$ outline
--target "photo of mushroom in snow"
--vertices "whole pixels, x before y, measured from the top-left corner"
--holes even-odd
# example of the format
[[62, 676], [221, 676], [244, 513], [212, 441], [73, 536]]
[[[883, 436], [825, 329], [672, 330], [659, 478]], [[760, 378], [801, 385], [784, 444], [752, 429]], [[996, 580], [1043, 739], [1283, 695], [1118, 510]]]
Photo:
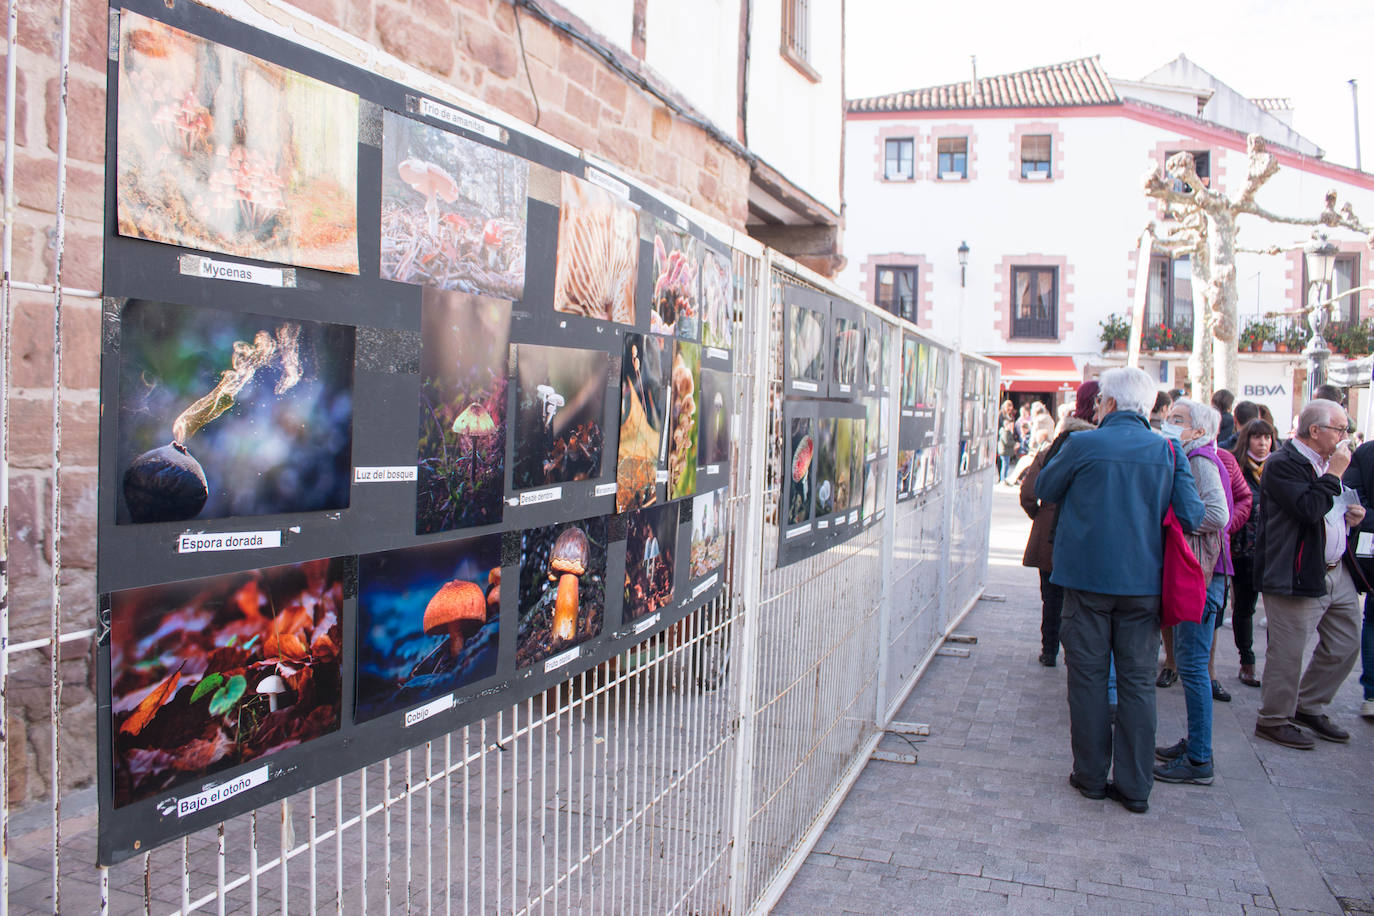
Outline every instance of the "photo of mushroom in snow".
[[699, 495], [694, 499], [691, 533], [690, 577], [698, 578], [721, 566], [724, 560], [727, 487]]
[[838, 465], [837, 460], [838, 419], [834, 418], [820, 418], [817, 424], [818, 428], [815, 469], [816, 481], [815, 507], [814, 514], [818, 518], [828, 515], [844, 507], [837, 504], [836, 494]]
[[863, 325], [857, 320], [836, 316], [834, 324], [835, 338], [832, 361], [834, 382], [851, 391], [859, 385], [863, 344]]
[[508, 341], [511, 317], [510, 302], [427, 289], [422, 294], [421, 324], [422, 344], [418, 436], [416, 530], [417, 535], [499, 522], [502, 517], [504, 477]]
[[732, 268], [728, 256], [703, 246], [701, 289], [702, 311], [702, 343], [708, 347], [729, 350], [732, 346], [733, 297], [734, 293]]
[[606, 352], [521, 344], [516, 346], [518, 387], [514, 435], [513, 488], [520, 489], [600, 477], [605, 435], [602, 427], [610, 356]]
[[524, 668], [595, 637], [601, 633], [605, 605], [606, 545], [605, 519], [595, 518], [575, 523], [556, 525], [522, 531], [520, 574], [519, 622], [516, 653], [517, 667]]
[[824, 353], [823, 342], [823, 316], [818, 312], [792, 304], [791, 309], [791, 337], [788, 343], [787, 356], [791, 378], [823, 382]]
[[639, 241], [639, 210], [629, 202], [586, 181], [564, 173], [562, 178], [554, 300], [555, 311], [630, 325], [635, 324], [635, 290], [638, 273]]
[[361, 722], [419, 705], [491, 676], [497, 670], [501, 571], [501, 534], [366, 555], [359, 558], [357, 695], [355, 720]]
[[650, 330], [654, 333], [677, 336], [690, 340], [698, 339], [700, 314], [699, 293], [702, 245], [699, 241], [684, 231], [656, 217], [653, 221], [654, 231], [654, 283], [650, 308]]
[[115, 807], [122, 806], [213, 773], [290, 748], [338, 729], [340, 717], [342, 562], [327, 559], [112, 593], [110, 612], [111, 702]]
[[117, 466], [121, 481], [116, 516], [118, 524], [163, 522], [341, 509], [349, 506], [352, 438], [354, 330], [350, 327], [131, 299], [120, 313]]
[[380, 276], [385, 279], [518, 301], [523, 295], [526, 253], [526, 200], [529, 165], [524, 159], [389, 111], [384, 114], [381, 215]]
[[692, 495], [696, 489], [696, 470], [697, 466], [700, 377], [700, 345], [678, 341], [675, 346], [671, 378], [671, 424], [669, 432], [668, 469], [668, 499], [676, 499]]
[[673, 503], [634, 512], [627, 517], [626, 562], [623, 621], [627, 622], [654, 613], [671, 604], [673, 600], [677, 551], [676, 546], [680, 503]]
[[793, 417], [790, 422], [790, 465], [791, 483], [788, 502], [787, 525], [792, 526], [806, 523], [811, 517], [812, 499], [813, 461], [815, 449], [814, 435], [815, 419], [810, 417]]
[[653, 504], [657, 497], [657, 473], [666, 446], [665, 425], [671, 364], [669, 358], [670, 346], [660, 338], [650, 335], [626, 333], [621, 368], [620, 428], [617, 465], [617, 513]]
[[730, 430], [731, 376], [729, 372], [702, 368], [700, 372], [699, 437], [698, 467], [705, 467], [729, 463], [730, 457]]
[[121, 13], [117, 124], [117, 222], [119, 234], [192, 248], [351, 274], [358, 274], [357, 197], [358, 97], [341, 89], [124, 9]]

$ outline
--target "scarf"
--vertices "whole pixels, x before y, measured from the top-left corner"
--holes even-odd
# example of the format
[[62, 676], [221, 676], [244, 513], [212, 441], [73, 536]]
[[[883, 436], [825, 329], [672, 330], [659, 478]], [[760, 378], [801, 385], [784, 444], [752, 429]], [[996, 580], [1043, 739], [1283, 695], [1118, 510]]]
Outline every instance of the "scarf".
[[1245, 456], [1246, 467], [1253, 478], [1258, 482], [1262, 477], [1263, 461], [1254, 457], [1247, 449]]

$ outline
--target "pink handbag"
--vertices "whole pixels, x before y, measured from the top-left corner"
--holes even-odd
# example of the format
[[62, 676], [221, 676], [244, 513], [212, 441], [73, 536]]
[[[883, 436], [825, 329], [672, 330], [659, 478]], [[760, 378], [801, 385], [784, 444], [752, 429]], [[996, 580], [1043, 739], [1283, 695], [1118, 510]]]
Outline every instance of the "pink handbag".
[[[1164, 553], [1162, 571], [1161, 600], [1161, 626], [1167, 628], [1182, 622], [1201, 623], [1203, 615], [1206, 597], [1206, 578], [1196, 557], [1188, 544], [1181, 525], [1171, 505], [1167, 509], [1162, 525]], [[1166, 439], [1175, 463], [1177, 459], [1172, 443]]]

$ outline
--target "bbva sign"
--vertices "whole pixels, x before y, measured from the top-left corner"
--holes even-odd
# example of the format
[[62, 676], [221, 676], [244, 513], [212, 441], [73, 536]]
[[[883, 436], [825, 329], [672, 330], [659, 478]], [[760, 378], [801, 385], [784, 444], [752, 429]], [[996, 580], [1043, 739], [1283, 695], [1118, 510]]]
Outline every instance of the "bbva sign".
[[1243, 395], [1246, 397], [1258, 397], [1281, 396], [1287, 394], [1285, 386], [1280, 384], [1270, 386], [1264, 385], [1243, 385]]

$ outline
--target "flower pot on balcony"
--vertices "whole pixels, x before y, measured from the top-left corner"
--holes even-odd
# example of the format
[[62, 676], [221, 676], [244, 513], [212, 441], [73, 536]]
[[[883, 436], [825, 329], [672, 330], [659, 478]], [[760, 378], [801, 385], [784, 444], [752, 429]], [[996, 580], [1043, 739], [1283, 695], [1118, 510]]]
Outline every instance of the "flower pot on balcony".
[[1275, 351], [1281, 353], [1285, 353], [1289, 351], [1288, 343], [1282, 342], [1277, 342], [1275, 345]]
[[1125, 351], [1127, 348], [1127, 341], [1123, 339], [1116, 339], [1112, 341], [1111, 348], [1112, 351]]
[[1261, 352], [1263, 348], [1263, 341], [1253, 341], [1249, 346], [1249, 352]]

